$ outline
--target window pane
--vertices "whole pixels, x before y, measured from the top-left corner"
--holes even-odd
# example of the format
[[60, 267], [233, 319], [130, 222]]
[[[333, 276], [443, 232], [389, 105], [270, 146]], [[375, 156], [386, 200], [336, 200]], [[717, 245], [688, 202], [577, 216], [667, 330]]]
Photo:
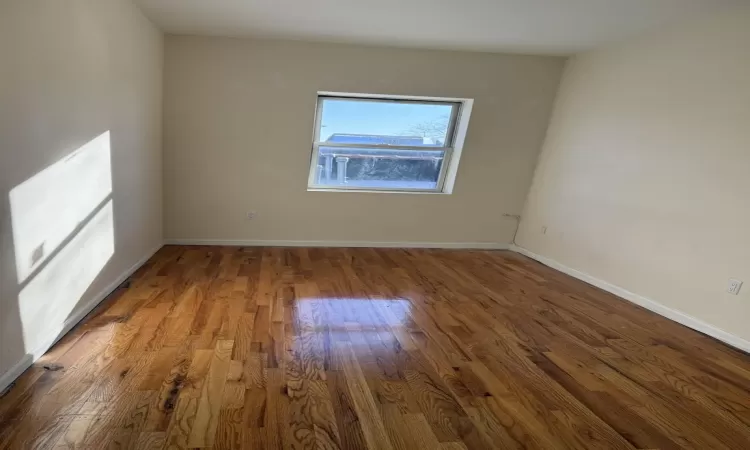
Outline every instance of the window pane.
[[445, 154], [443, 150], [427, 150], [421, 151], [328, 147], [321, 146], [315, 175], [316, 185], [330, 187], [344, 187], [368, 189], [384, 188], [389, 189], [398, 189], [435, 190], [438, 186], [439, 177]]
[[366, 144], [379, 144], [409, 146], [445, 146], [448, 135], [448, 129], [454, 104], [340, 99], [323, 98], [322, 115], [320, 123], [320, 142], [328, 142]]

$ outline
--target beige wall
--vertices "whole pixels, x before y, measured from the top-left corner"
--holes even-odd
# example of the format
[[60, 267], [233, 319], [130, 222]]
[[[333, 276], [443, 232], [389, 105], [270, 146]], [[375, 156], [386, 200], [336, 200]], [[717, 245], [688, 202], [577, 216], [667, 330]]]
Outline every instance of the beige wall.
[[162, 242], [161, 191], [161, 105], [163, 50], [163, 37], [128, 0], [25, 0], [5, 2], [0, 7], [0, 197], [0, 378], [46, 344], [64, 327], [66, 321]]
[[[259, 40], [167, 36], [165, 52], [165, 234], [168, 239], [199, 240], [478, 243], [510, 243], [516, 223], [502, 217], [503, 213], [517, 214], [521, 210], [542, 141], [564, 61], [560, 58], [412, 50]], [[474, 108], [453, 195], [439, 195], [306, 192], [317, 91], [326, 91], [475, 98]], [[246, 211], [258, 211], [255, 221], [245, 221]]]
[[[612, 49], [586, 54], [572, 59], [566, 68], [548, 135], [530, 192], [517, 242], [531, 251], [682, 312], [742, 338], [750, 340], [750, 174], [750, 10], [744, 9], [682, 26]], [[734, 276], [747, 282], [739, 296], [725, 294], [727, 279]]]

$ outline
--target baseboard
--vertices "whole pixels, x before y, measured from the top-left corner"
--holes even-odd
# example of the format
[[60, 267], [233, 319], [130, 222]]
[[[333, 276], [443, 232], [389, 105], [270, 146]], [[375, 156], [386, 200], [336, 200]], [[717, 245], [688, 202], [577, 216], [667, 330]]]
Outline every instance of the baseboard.
[[17, 378], [37, 360], [42, 356], [65, 335], [119, 286], [154, 255], [163, 245], [159, 244], [102, 290], [98, 293], [87, 303], [79, 308], [77, 312], [69, 317], [62, 326], [61, 330], [52, 335], [41, 345], [23, 358], [4, 374], [0, 378], [0, 392], [4, 391]]
[[238, 246], [255, 247], [259, 246], [276, 247], [349, 247], [398, 248], [424, 248], [447, 249], [486, 249], [505, 250], [509, 249], [509, 244], [482, 242], [443, 243], [435, 242], [393, 242], [371, 241], [307, 241], [285, 240], [236, 240], [214, 239], [167, 239], [165, 244], [178, 245], [202, 245], [225, 246]]
[[32, 355], [27, 354], [20, 360], [4, 374], [0, 378], [0, 395], [29, 367], [32, 365], [34, 360]]
[[526, 256], [554, 269], [597, 287], [669, 319], [721, 341], [731, 346], [746, 352], [750, 352], [750, 342], [682, 312], [666, 306], [654, 300], [645, 297], [618, 286], [596, 278], [590, 275], [564, 265], [552, 259], [537, 254], [516, 245], [510, 245], [511, 250]]

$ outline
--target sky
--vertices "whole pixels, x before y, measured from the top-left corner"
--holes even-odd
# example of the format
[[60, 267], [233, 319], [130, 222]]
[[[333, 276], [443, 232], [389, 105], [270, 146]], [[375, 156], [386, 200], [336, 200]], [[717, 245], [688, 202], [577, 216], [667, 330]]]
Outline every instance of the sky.
[[320, 141], [324, 141], [336, 133], [384, 135], [421, 135], [410, 131], [411, 128], [419, 124], [424, 124], [443, 119], [447, 122], [451, 112], [451, 105], [404, 103], [351, 100], [324, 99], [320, 136]]

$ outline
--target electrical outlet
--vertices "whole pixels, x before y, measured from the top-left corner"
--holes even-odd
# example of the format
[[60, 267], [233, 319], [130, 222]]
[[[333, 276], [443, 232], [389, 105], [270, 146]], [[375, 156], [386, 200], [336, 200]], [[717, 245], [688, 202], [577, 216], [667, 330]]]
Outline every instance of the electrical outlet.
[[727, 292], [734, 295], [738, 295], [743, 284], [743, 282], [739, 280], [735, 279], [729, 279], [728, 283]]
[[257, 212], [255, 211], [249, 211], [248, 213], [247, 211], [246, 218], [248, 220], [253, 220], [256, 218], [257, 214]]

